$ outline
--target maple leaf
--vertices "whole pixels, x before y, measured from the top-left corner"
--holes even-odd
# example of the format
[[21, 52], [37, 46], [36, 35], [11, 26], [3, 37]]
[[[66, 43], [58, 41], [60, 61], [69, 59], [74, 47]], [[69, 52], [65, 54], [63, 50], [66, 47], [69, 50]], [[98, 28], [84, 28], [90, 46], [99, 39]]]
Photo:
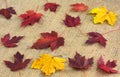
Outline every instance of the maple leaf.
[[81, 11], [83, 12], [87, 10], [88, 8], [89, 7], [82, 3], [75, 3], [77, 4], [72, 4], [71, 7], [72, 7], [72, 11], [78, 12]]
[[86, 59], [85, 56], [81, 56], [80, 54], [76, 52], [76, 54], [73, 59], [69, 58], [69, 65], [73, 68], [83, 70], [84, 69], [88, 69], [93, 63], [93, 58]]
[[44, 14], [34, 12], [33, 10], [30, 10], [26, 11], [26, 14], [22, 14], [18, 17], [21, 17], [23, 20], [22, 24], [21, 22], [21, 27], [25, 27], [29, 25], [33, 25], [35, 22], [39, 22], [41, 18], [43, 15]]
[[10, 39], [10, 34], [6, 34], [2, 39], [1, 37], [1, 41], [4, 46], [9, 48], [12, 47], [16, 47], [17, 46], [16, 43], [17, 43], [24, 37], [22, 36], [17, 36], [19, 37], [15, 36]]
[[44, 71], [45, 75], [52, 75], [50, 74], [55, 73], [56, 70], [63, 70], [65, 66], [64, 63], [65, 61], [66, 63], [66, 60], [62, 58], [56, 57], [54, 57], [48, 54], [43, 54], [40, 56], [41, 57], [37, 59], [32, 63], [31, 68], [38, 69], [40, 69], [43, 73]]
[[66, 14], [66, 17], [64, 21], [64, 24], [69, 27], [75, 27], [79, 25], [80, 23], [81, 25], [80, 18], [79, 16], [75, 17], [71, 17], [70, 15]]
[[54, 3], [47, 3], [44, 5], [44, 9], [46, 12], [49, 8], [51, 10], [49, 11], [56, 12], [57, 7], [61, 5]]
[[5, 60], [4, 62], [7, 67], [11, 69], [11, 71], [16, 71], [24, 68], [27, 67], [27, 66], [31, 59], [25, 59], [23, 62], [24, 55], [20, 54], [22, 53], [17, 52], [14, 56], [14, 63], [10, 62], [11, 61], [7, 61]]
[[98, 43], [105, 47], [106, 45], [106, 41], [107, 41], [100, 33], [94, 32], [89, 32], [88, 35], [90, 36], [88, 40], [87, 39], [86, 44], [93, 44], [97, 42]]
[[7, 7], [9, 8], [1, 9], [0, 10], [0, 14], [4, 16], [6, 19], [10, 19], [12, 15], [12, 14], [16, 14], [15, 9], [14, 11], [13, 7]]
[[58, 37], [58, 36], [57, 32], [53, 31], [51, 33], [45, 32], [47, 33], [41, 33], [42, 37], [43, 38], [38, 39], [33, 45], [31, 48], [38, 49], [42, 49], [46, 48], [51, 47], [52, 50], [56, 49], [63, 45], [64, 45], [64, 38], [62, 37]]
[[116, 60], [110, 61], [109, 59], [106, 64], [105, 64], [102, 56], [101, 56], [98, 61], [98, 68], [108, 73], [118, 73], [118, 71], [113, 69], [113, 68], [117, 66], [116, 64]]
[[104, 23], [102, 22], [107, 21], [108, 23], [109, 24], [113, 26], [115, 23], [117, 19], [116, 15], [117, 16], [115, 13], [114, 13], [110, 11], [108, 11], [105, 7], [102, 7], [98, 8], [93, 8], [90, 12], [90, 14], [96, 14], [94, 18], [94, 22], [95, 24], [100, 23]]

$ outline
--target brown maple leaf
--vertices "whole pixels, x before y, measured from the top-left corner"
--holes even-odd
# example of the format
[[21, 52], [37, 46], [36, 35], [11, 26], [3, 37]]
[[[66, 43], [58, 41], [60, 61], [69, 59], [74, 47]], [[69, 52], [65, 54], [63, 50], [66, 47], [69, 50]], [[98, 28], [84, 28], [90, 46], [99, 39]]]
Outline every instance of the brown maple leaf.
[[92, 44], [96, 43], [96, 42], [105, 47], [106, 45], [106, 41], [107, 41], [100, 33], [96, 32], [89, 32], [88, 35], [90, 36], [88, 40], [87, 39], [86, 44]]
[[9, 8], [1, 9], [0, 10], [0, 14], [4, 16], [6, 19], [10, 19], [12, 15], [12, 14], [16, 14], [15, 9], [14, 11], [13, 7], [7, 7]]
[[44, 9], [46, 12], [49, 8], [51, 10], [49, 11], [56, 12], [57, 7], [61, 5], [54, 3], [47, 3], [44, 5]]
[[69, 65], [73, 68], [83, 70], [84, 69], [88, 69], [93, 63], [93, 57], [88, 59], [85, 58], [85, 56], [81, 56], [80, 54], [76, 52], [76, 54], [73, 59], [69, 58]]
[[14, 56], [14, 63], [10, 62], [11, 61], [7, 61], [5, 60], [4, 62], [7, 67], [11, 69], [11, 71], [16, 71], [24, 68], [27, 67], [27, 66], [31, 59], [25, 59], [23, 62], [24, 55], [20, 54], [22, 53], [17, 52]]
[[52, 50], [56, 49], [63, 45], [64, 45], [64, 38], [62, 37], [58, 37], [58, 36], [57, 32], [53, 31], [51, 33], [45, 32], [46, 33], [41, 33], [42, 37], [43, 38], [38, 39], [32, 46], [31, 48], [38, 49], [42, 49], [50, 47]]
[[21, 22], [21, 27], [25, 27], [31, 25], [32, 25], [36, 22], [39, 22], [41, 18], [43, 15], [44, 14], [34, 12], [33, 10], [30, 10], [26, 11], [26, 14], [22, 14], [18, 17], [21, 17], [23, 20], [22, 24]]
[[10, 39], [10, 34], [6, 34], [2, 39], [1, 37], [1, 41], [4, 46], [9, 48], [12, 47], [16, 47], [17, 46], [16, 42], [17, 43], [24, 37], [22, 36], [17, 36], [19, 37], [15, 36]]
[[68, 27], [74, 27], [79, 26], [80, 23], [81, 25], [80, 18], [79, 16], [75, 17], [69, 16], [71, 15], [66, 14], [66, 19], [65, 17], [64, 24]]
[[105, 63], [102, 56], [101, 56], [98, 61], [98, 68], [108, 73], [118, 73], [118, 70], [112, 69], [117, 66], [116, 61], [117, 60], [110, 61], [109, 59], [105, 65]]

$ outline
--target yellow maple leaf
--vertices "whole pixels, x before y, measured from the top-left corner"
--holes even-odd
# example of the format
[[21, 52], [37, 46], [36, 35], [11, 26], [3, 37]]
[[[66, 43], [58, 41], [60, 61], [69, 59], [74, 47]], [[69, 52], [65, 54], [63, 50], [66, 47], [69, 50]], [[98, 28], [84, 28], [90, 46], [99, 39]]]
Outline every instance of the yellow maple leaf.
[[92, 14], [96, 14], [94, 18], [94, 22], [95, 24], [99, 23], [103, 23], [105, 21], [109, 22], [107, 23], [113, 26], [115, 23], [117, 19], [117, 15], [114, 13], [110, 11], [108, 11], [105, 7], [101, 7], [99, 8], [94, 8], [88, 13]]
[[38, 69], [40, 69], [43, 73], [44, 71], [45, 75], [52, 75], [50, 74], [55, 73], [56, 70], [63, 70], [65, 66], [64, 67], [64, 62], [66, 62], [66, 60], [62, 58], [56, 57], [54, 57], [48, 54], [43, 54], [39, 57], [41, 58], [36, 59], [32, 64], [31, 68]]

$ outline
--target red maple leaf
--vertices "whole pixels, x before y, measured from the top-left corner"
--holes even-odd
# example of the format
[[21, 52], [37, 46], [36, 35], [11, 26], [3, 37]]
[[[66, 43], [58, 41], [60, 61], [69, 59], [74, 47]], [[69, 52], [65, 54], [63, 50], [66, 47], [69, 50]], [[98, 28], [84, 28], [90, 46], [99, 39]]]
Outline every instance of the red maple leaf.
[[21, 27], [25, 27], [29, 25], [33, 25], [35, 22], [39, 22], [41, 18], [42, 15], [43, 17], [43, 14], [34, 12], [33, 10], [29, 10], [25, 12], [27, 13], [26, 14], [22, 14], [18, 17], [20, 17], [24, 20], [23, 21], [21, 25]]
[[69, 27], [75, 27], [79, 25], [80, 23], [81, 25], [80, 21], [80, 17], [79, 16], [77, 17], [71, 17], [70, 15], [66, 14], [66, 17], [64, 21], [64, 24]]
[[56, 12], [57, 7], [61, 5], [54, 3], [47, 3], [44, 5], [44, 9], [46, 12], [49, 8], [51, 10], [49, 11]]
[[12, 15], [12, 14], [16, 14], [15, 9], [14, 11], [13, 7], [9, 7], [5, 9], [0, 9], [0, 14], [4, 16], [6, 19], [10, 19]]
[[117, 66], [116, 64], [116, 60], [110, 61], [109, 59], [105, 65], [103, 58], [101, 57], [103, 56], [101, 56], [98, 61], [98, 68], [108, 73], [118, 73], [118, 71], [113, 69], [113, 68]]
[[88, 69], [93, 63], [93, 58], [86, 59], [85, 56], [81, 56], [80, 54], [76, 52], [76, 54], [73, 59], [69, 58], [69, 65], [73, 68], [83, 70], [84, 69]]
[[88, 40], [85, 42], [88, 44], [93, 44], [97, 42], [98, 43], [105, 47], [106, 45], [106, 41], [107, 41], [100, 33], [94, 32], [89, 32], [88, 35], [90, 36]]
[[87, 10], [88, 8], [89, 7], [82, 3], [77, 3], [75, 4], [70, 5], [72, 6], [72, 11], [73, 11], [77, 12], [82, 11], [82, 12]]
[[4, 62], [7, 67], [11, 69], [11, 71], [15, 71], [25, 68], [27, 66], [31, 59], [25, 59], [23, 62], [24, 55], [23, 55], [18, 52], [14, 55], [14, 63], [13, 63], [9, 61], [4, 61]]
[[24, 37], [22, 36], [17, 36], [19, 37], [15, 36], [10, 39], [10, 34], [6, 34], [2, 39], [1, 37], [1, 41], [4, 46], [9, 48], [12, 47], [16, 47], [17, 46], [16, 43], [17, 43]]
[[38, 39], [33, 45], [31, 48], [38, 49], [42, 49], [46, 48], [51, 47], [52, 50], [56, 49], [61, 46], [64, 45], [64, 38], [62, 37], [58, 37], [58, 36], [57, 32], [53, 31], [51, 33], [45, 32], [47, 33], [41, 33], [42, 37], [43, 38]]

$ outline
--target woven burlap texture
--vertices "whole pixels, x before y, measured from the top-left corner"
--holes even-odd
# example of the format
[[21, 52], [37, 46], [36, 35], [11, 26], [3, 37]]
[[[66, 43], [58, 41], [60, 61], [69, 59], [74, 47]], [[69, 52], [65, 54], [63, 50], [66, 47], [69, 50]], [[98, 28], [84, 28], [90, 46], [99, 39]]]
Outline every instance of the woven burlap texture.
[[[0, 16], [0, 38], [4, 36], [5, 34], [10, 33], [11, 36], [16, 36], [14, 35], [20, 36], [20, 35], [25, 37], [18, 43], [18, 47], [12, 48], [7, 48], [2, 45], [2, 43], [0, 43], [0, 77], [75, 77], [84, 77], [84, 75], [82, 71], [75, 70], [69, 67], [68, 62], [68, 57], [72, 57], [71, 58], [75, 55], [76, 51], [82, 55], [84, 55], [88, 58], [90, 57], [94, 57], [94, 63], [92, 67], [85, 71], [86, 75], [86, 77], [120, 77], [120, 74], [107, 74], [97, 69], [97, 61], [101, 54], [104, 57], [105, 61], [109, 59], [113, 60], [113, 59], [117, 60], [118, 67], [117, 65], [116, 69], [120, 70], [120, 29], [119, 31], [115, 31], [105, 35], [104, 36], [107, 40], [107, 44], [105, 48], [99, 45], [100, 44], [86, 45], [84, 44], [88, 37], [80, 32], [77, 28], [70, 28], [65, 26], [63, 22], [64, 18], [65, 20], [65, 15], [68, 14], [75, 17], [80, 16], [82, 25], [78, 26], [78, 27], [83, 33], [94, 32], [98, 32], [102, 34], [107, 32], [111, 30], [117, 29], [120, 25], [120, 19], [119, 14], [120, 16], [120, 10], [119, 6], [120, 4], [120, 0], [48, 0], [49, 2], [53, 2], [57, 3], [61, 5], [57, 10], [56, 12], [44, 11], [44, 5], [48, 1], [45, 0], [7, 0], [8, 2], [7, 1], [8, 6], [10, 6], [14, 7], [17, 13], [17, 15], [13, 15], [11, 19], [9, 20], [6, 19], [2, 16]], [[45, 53], [53, 55], [62, 55], [62, 57], [67, 59], [67, 61], [65, 64], [65, 69], [62, 71], [58, 71], [52, 75], [50, 76], [45, 76], [38, 70], [31, 69], [30, 67], [34, 59], [38, 58], [40, 54], [42, 54]], [[32, 45], [37, 39], [41, 37], [40, 33], [45, 32], [52, 32], [50, 31], [54, 31], [58, 32], [58, 35], [60, 35], [65, 38], [65, 44], [52, 52], [50, 48], [38, 50], [34, 49], [29, 49]], [[97, 7], [101, 7], [99, 6], [104, 6], [110, 10], [116, 13], [117, 13], [118, 17], [117, 21], [113, 27], [108, 25], [107, 23], [99, 24], [97, 25], [93, 24], [93, 16], [88, 14], [88, 13], [92, 8]], [[14, 72], [11, 72], [9, 68], [6, 67], [3, 61], [4, 60], [8, 60], [13, 61], [13, 55], [18, 51], [25, 55], [25, 58], [31, 58], [32, 60], [28, 67], [22, 70]], [[22, 21], [22, 19], [18, 17], [19, 15], [24, 13], [28, 10], [36, 10], [37, 6], [41, 6], [40, 7], [37, 12], [40, 12], [44, 14], [44, 15], [39, 23], [35, 23], [33, 26], [29, 26], [21, 29], [20, 25]], [[73, 12], [69, 9], [71, 9], [70, 5], [74, 3], [79, 3], [77, 2], [82, 2], [89, 6], [89, 9], [85, 12]], [[5, 0], [0, 0], [0, 8], [5, 8], [6, 6]]]

